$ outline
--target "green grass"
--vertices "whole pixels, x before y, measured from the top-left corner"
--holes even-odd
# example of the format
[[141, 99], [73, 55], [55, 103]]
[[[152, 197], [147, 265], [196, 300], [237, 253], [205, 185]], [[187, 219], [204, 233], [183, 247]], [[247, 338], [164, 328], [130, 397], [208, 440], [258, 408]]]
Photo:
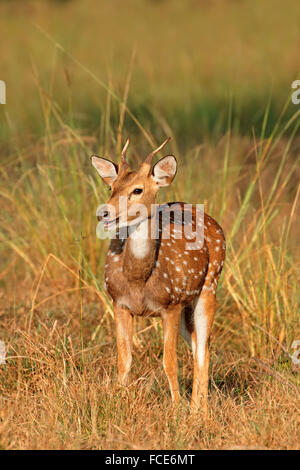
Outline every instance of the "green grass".
[[[295, 0], [287, 0], [284, 10], [279, 0], [265, 0], [262, 5], [259, 0], [208, 2], [185, 0], [165, 1], [158, 3], [147, 0], [129, 0], [125, 3], [89, 0], [83, 3], [76, 0], [64, 3], [43, 1], [1, 2], [0, 26], [4, 39], [0, 46], [2, 60], [1, 79], [7, 81], [7, 107], [1, 107], [1, 138], [9, 144], [12, 138], [29, 134], [44, 136], [44, 124], [38, 103], [37, 80], [47, 95], [53, 99], [67, 121], [71, 120], [77, 127], [96, 130], [105, 118], [106, 86], [110, 87], [112, 93], [121, 98], [128, 71], [128, 65], [134, 53], [134, 65], [128, 103], [133, 114], [156, 134], [158, 125], [164, 120], [171, 126], [183, 148], [206, 136], [218, 138], [223, 135], [227, 114], [226, 108], [231, 95], [233, 99], [233, 129], [238, 133], [251, 135], [253, 127], [257, 132], [261, 126], [266, 103], [272, 95], [267, 134], [271, 133], [280, 111], [291, 89], [291, 84], [299, 75], [298, 47], [299, 41], [299, 3]], [[112, 99], [110, 112], [115, 124], [119, 114], [119, 103]], [[131, 133], [138, 131], [128, 116], [125, 121]], [[291, 104], [286, 119], [293, 114], [294, 108]]]

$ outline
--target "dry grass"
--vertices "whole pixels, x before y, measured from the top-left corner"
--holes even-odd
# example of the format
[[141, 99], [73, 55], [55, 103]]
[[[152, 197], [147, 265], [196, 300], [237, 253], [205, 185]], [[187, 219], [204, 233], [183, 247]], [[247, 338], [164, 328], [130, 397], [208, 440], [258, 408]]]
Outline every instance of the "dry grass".
[[[175, 2], [169, 14], [181, 24], [178, 56], [174, 56], [172, 31], [168, 31], [162, 48], [153, 29], [130, 62], [135, 29], [145, 27], [145, 16], [136, 13], [141, 20], [128, 29], [127, 43], [121, 40], [123, 27], [118, 16], [111, 20], [119, 34], [115, 40], [121, 63], [105, 63], [89, 34], [72, 42], [68, 33], [62, 37], [64, 46], [71, 42], [70, 51], [63, 53], [32, 28], [27, 39], [41, 59], [33, 62], [30, 76], [24, 56], [17, 63], [15, 36], [21, 16], [12, 17], [4, 25], [11, 34], [10, 57], [6, 57], [9, 79], [0, 76], [13, 86], [13, 70], [24, 70], [24, 88], [32, 99], [19, 114], [16, 95], [3, 113], [7, 124], [2, 131], [6, 141], [1, 153], [0, 214], [0, 338], [7, 344], [7, 363], [0, 366], [0, 447], [6, 449], [140, 449], [187, 449], [272, 448], [293, 449], [299, 447], [299, 367], [291, 362], [292, 342], [300, 338], [298, 281], [299, 273], [299, 226], [296, 222], [299, 193], [299, 110], [289, 119], [286, 106], [275, 118], [271, 115], [272, 103], [259, 109], [263, 119], [258, 135], [249, 123], [248, 136], [240, 135], [238, 123], [233, 119], [232, 101], [223, 112], [228, 128], [212, 136], [207, 127], [205, 139], [199, 139], [198, 128], [206, 128], [195, 116], [191, 142], [176, 128], [178, 116], [172, 107], [173, 100], [188, 108], [196, 94], [178, 93], [178, 86], [188, 77], [194, 78], [191, 88], [197, 87], [197, 73], [202, 76], [204, 89], [213, 76], [216, 80], [206, 92], [217, 98], [219, 74], [223, 71], [228, 82], [232, 82], [233, 62], [223, 64], [224, 48], [244, 50], [246, 44], [230, 23], [226, 28], [228, 43], [221, 42], [221, 23], [225, 13], [252, 37], [249, 28], [254, 17], [261, 24], [257, 2], [239, 24], [240, 12], [237, 2], [211, 4], [203, 10], [203, 26], [212, 15], [216, 34], [211, 35], [219, 48], [214, 62], [208, 47], [203, 47], [203, 56], [197, 62], [196, 51], [188, 52], [199, 31], [189, 9], [183, 17], [180, 2]], [[129, 154], [132, 164], [137, 162], [163, 134], [172, 135], [171, 148], [181, 164], [172, 188], [161, 193], [161, 200], [182, 200], [193, 203], [205, 202], [206, 210], [220, 222], [226, 233], [228, 254], [218, 290], [218, 308], [213, 329], [208, 420], [190, 415], [188, 406], [192, 380], [192, 356], [184, 342], [179, 343], [180, 384], [183, 397], [178, 410], [172, 410], [167, 382], [162, 369], [162, 328], [159, 320], [135, 319], [134, 360], [131, 384], [128, 389], [119, 388], [116, 381], [116, 348], [111, 304], [103, 289], [103, 268], [106, 244], [96, 239], [95, 208], [109, 196], [92, 170], [89, 158], [91, 152], [117, 154], [121, 142], [129, 133], [134, 136]], [[60, 13], [43, 3], [29, 2], [24, 11], [31, 8], [39, 24], [60, 40], [66, 19], [71, 13], [80, 26], [83, 17], [82, 2], [67, 3]], [[268, 66], [278, 68], [276, 49], [261, 72], [242, 59], [238, 65], [243, 78], [251, 71], [249, 83], [255, 90], [266, 79]], [[94, 118], [95, 127], [85, 120], [86, 104], [99, 89], [103, 90], [96, 96], [101, 115]], [[161, 32], [158, 20], [169, 2], [158, 6], [146, 1], [149, 21]], [[270, 24], [247, 50], [259, 54], [259, 44], [271, 53], [271, 40], [266, 40]], [[290, 69], [281, 66], [277, 87], [294, 73], [293, 49], [289, 50]], [[110, 2], [105, 2], [100, 23], [109, 31]], [[99, 12], [91, 0], [89, 14], [95, 30]], [[141, 96], [146, 104], [138, 116], [132, 109]], [[45, 64], [44, 40], [52, 52], [53, 62]], [[285, 40], [290, 46], [297, 26], [292, 22]], [[69, 84], [67, 70], [76, 76], [77, 84]], [[288, 23], [288, 9], [280, 12], [280, 19]], [[108, 81], [103, 88], [103, 69], [107, 70]], [[279, 12], [272, 8], [274, 22], [279, 21]], [[211, 43], [206, 29], [201, 36]], [[147, 88], [154, 95], [148, 104]], [[171, 51], [166, 64], [164, 52]], [[175, 81], [174, 67], [180, 72]], [[156, 62], [152, 51], [159, 54]]]
[[[84, 315], [82, 326], [84, 350], [80, 338], [80, 299], [72, 295], [41, 309], [32, 329], [28, 333], [25, 323], [27, 308], [18, 306], [1, 317], [1, 323], [5, 328], [11, 358], [1, 375], [1, 414], [0, 437], [1, 447], [7, 449], [175, 449], [226, 449], [235, 447], [292, 449], [298, 446], [299, 406], [299, 393], [296, 389], [296, 377], [284, 355], [279, 355], [277, 361], [265, 368], [249, 357], [249, 351], [243, 345], [243, 330], [241, 322], [234, 318], [227, 312], [228, 329], [215, 326], [213, 334], [209, 416], [206, 422], [199, 416], [190, 416], [188, 400], [191, 391], [192, 357], [184, 343], [180, 341], [180, 380], [183, 398], [179, 407], [175, 412], [171, 406], [167, 382], [162, 367], [162, 335], [160, 324], [135, 337], [135, 359], [132, 374], [132, 383], [128, 389], [122, 389], [117, 385], [115, 353], [116, 349], [111, 318], [107, 316], [99, 329], [99, 315], [96, 295], [84, 295]], [[239, 337], [231, 333], [229, 326], [239, 328]], [[139, 321], [138, 329], [142, 329], [144, 321]], [[280, 367], [280, 373], [274, 371]]]
[[[201, 416], [190, 416], [188, 404], [191, 390], [192, 370], [192, 356], [186, 345], [180, 341], [180, 380], [183, 399], [178, 411], [172, 410], [167, 382], [162, 369], [162, 332], [159, 320], [136, 319], [135, 358], [132, 374], [132, 383], [128, 389], [119, 389], [116, 380], [116, 350], [113, 321], [110, 303], [103, 290], [104, 243], [96, 239], [94, 213], [98, 202], [94, 192], [96, 185], [91, 178], [91, 170], [79, 161], [80, 149], [75, 154], [75, 159], [67, 157], [71, 144], [66, 144], [65, 157], [59, 165], [41, 162], [3, 189], [2, 235], [4, 242], [2, 249], [2, 284], [5, 288], [1, 311], [1, 339], [7, 343], [8, 359], [0, 375], [1, 411], [0, 443], [3, 448], [41, 449], [112, 448], [128, 449], [149, 448], [185, 449], [250, 447], [295, 449], [299, 444], [297, 433], [299, 394], [299, 371], [290, 358], [292, 341], [300, 337], [297, 300], [297, 259], [293, 240], [299, 230], [293, 224], [298, 194], [294, 189], [295, 167], [293, 160], [298, 145], [294, 142], [294, 152], [287, 151], [287, 160], [281, 169], [274, 195], [268, 202], [274, 177], [271, 163], [264, 168], [263, 177], [259, 176], [256, 162], [237, 168], [238, 152], [231, 154], [227, 167], [214, 176], [224, 183], [219, 191], [201, 189], [201, 169], [194, 168], [188, 179], [183, 178], [189, 171], [183, 162], [177, 182], [166, 199], [200, 200], [200, 194], [207, 194], [211, 213], [221, 218], [227, 232], [228, 254], [224, 275], [218, 293], [218, 310], [213, 330], [212, 347], [209, 419], [204, 423]], [[216, 148], [203, 150], [203, 168], [211, 165], [211, 153], [224, 153], [224, 142]], [[279, 154], [281, 158], [288, 144], [282, 138], [279, 143], [280, 151], [268, 156], [275, 166]], [[74, 178], [78, 176], [77, 196], [74, 191], [76, 180], [69, 182], [75, 164]], [[221, 204], [224, 190], [226, 195], [225, 207]], [[214, 174], [212, 169], [206, 168], [206, 174]], [[255, 190], [248, 195], [253, 181]], [[193, 196], [189, 194], [191, 186], [195, 189]], [[230, 158], [236, 162], [231, 167]]]

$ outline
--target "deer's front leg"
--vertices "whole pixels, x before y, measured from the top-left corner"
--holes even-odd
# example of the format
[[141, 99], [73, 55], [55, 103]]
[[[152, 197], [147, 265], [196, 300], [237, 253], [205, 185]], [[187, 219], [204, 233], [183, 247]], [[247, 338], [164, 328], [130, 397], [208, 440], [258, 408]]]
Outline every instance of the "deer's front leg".
[[178, 379], [177, 349], [180, 326], [181, 310], [181, 305], [177, 305], [168, 308], [162, 315], [164, 335], [164, 342], [163, 365], [169, 382], [172, 398], [174, 404], [178, 402], [180, 397]]
[[126, 308], [117, 306], [114, 310], [115, 319], [116, 327], [116, 333], [118, 356], [118, 374], [119, 382], [123, 385], [127, 385], [128, 381], [128, 376], [131, 365], [132, 359], [132, 355], [131, 351], [132, 347], [133, 323], [133, 318], [130, 312]]

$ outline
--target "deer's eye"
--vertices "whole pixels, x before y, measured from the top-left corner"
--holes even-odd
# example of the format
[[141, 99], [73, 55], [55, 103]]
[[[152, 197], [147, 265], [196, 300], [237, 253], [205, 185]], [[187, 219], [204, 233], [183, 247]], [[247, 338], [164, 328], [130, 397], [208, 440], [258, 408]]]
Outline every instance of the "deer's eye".
[[136, 188], [135, 190], [134, 188], [133, 194], [141, 194], [143, 191], [144, 190], [140, 188]]

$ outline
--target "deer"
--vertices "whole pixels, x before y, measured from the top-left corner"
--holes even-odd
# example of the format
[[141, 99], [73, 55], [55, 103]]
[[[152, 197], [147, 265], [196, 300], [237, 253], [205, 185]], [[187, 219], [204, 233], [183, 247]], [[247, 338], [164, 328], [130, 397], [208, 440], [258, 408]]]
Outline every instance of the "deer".
[[[163, 324], [163, 365], [169, 384], [173, 405], [179, 404], [180, 396], [178, 379], [177, 348], [180, 333], [193, 350], [193, 381], [191, 403], [192, 409], [207, 412], [209, 369], [209, 343], [216, 306], [216, 290], [225, 259], [226, 244], [222, 227], [211, 217], [202, 211], [202, 218], [197, 217], [197, 208], [193, 205], [186, 210], [184, 202], [169, 202], [165, 204], [154, 204], [158, 190], [171, 184], [177, 172], [177, 159], [172, 155], [167, 155], [153, 165], [154, 156], [164, 148], [171, 138], [168, 138], [142, 161], [137, 170], [132, 170], [127, 161], [126, 154], [129, 144], [129, 138], [121, 153], [121, 159], [118, 165], [109, 159], [95, 155], [91, 157], [92, 163], [105, 184], [109, 186], [111, 193], [109, 200], [98, 208], [96, 215], [105, 230], [114, 233], [108, 249], [104, 273], [106, 290], [112, 299], [116, 331], [118, 374], [120, 385], [127, 386], [132, 362], [133, 328], [133, 316], [160, 316]], [[192, 237], [196, 237], [197, 228], [203, 235], [200, 241], [191, 242]], [[167, 224], [163, 222], [164, 214], [170, 214]], [[138, 217], [136, 207], [143, 208]], [[190, 233], [181, 230], [190, 226]], [[189, 215], [184, 222], [182, 215]], [[121, 200], [127, 204], [121, 204]]]

